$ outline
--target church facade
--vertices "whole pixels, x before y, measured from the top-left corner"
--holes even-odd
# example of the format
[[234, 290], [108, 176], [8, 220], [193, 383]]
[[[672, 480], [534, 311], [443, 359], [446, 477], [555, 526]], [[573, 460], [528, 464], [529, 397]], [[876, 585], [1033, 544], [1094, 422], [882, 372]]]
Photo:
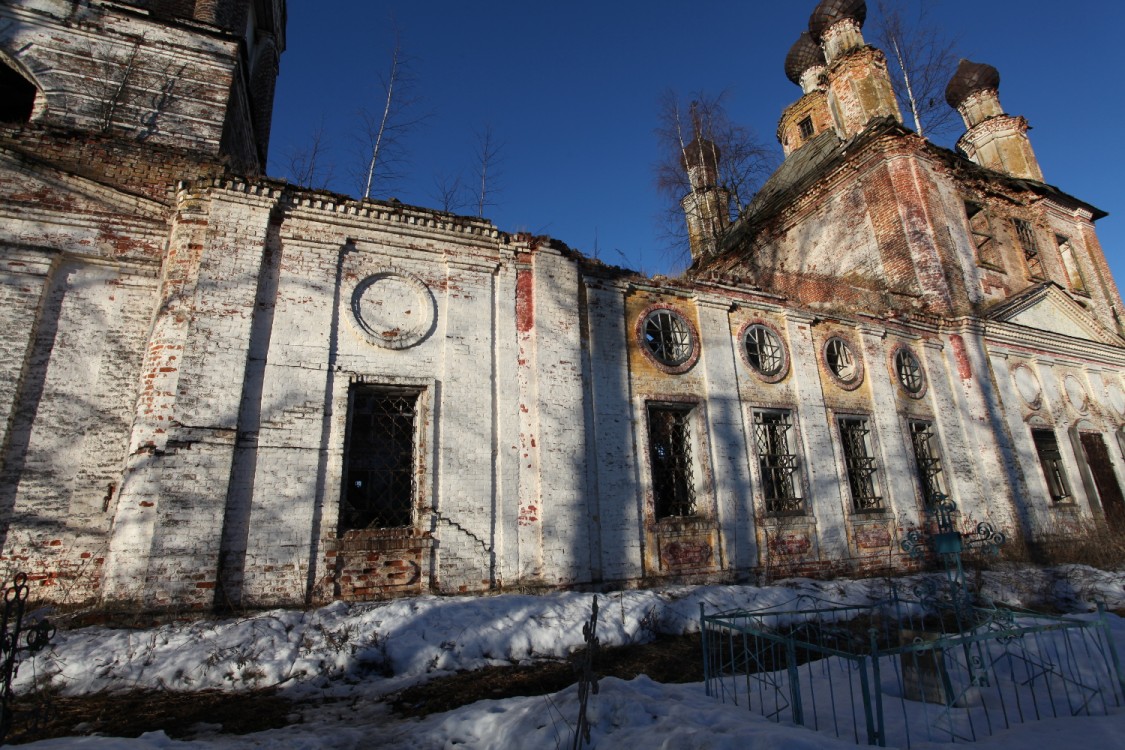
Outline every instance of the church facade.
[[401, 595], [738, 580], [761, 574], [860, 572], [907, 566], [901, 544], [937, 503], [952, 499], [966, 532], [986, 521], [1019, 545], [1041, 550], [1097, 529], [1124, 531], [1125, 352], [1120, 297], [1094, 232], [1102, 211], [1043, 182], [1022, 118], [1003, 113], [996, 69], [964, 61], [946, 92], [968, 128], [954, 152], [934, 146], [902, 125], [881, 52], [863, 42], [863, 0], [823, 0], [785, 64], [802, 95], [780, 118], [784, 163], [734, 223], [716, 172], [722, 156], [701, 131], [682, 157], [693, 187], [684, 204], [695, 262], [680, 279], [648, 278], [592, 260], [556, 241], [504, 232], [487, 221], [399, 204], [357, 200], [262, 178], [278, 59], [285, 46], [284, 0], [9, 0], [0, 14], [0, 242], [1, 566], [28, 572], [43, 600], [150, 608], [270, 606]]

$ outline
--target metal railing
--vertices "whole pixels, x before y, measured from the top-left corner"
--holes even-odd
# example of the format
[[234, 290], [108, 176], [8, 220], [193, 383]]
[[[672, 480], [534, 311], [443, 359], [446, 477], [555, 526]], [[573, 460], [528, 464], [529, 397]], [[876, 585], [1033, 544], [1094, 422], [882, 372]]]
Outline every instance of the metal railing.
[[805, 596], [793, 601], [793, 606], [706, 614], [701, 604], [701, 623], [707, 695], [757, 711], [771, 720], [801, 725], [861, 744], [909, 746], [914, 742], [974, 741], [1016, 724], [1051, 717], [1105, 714], [1125, 700], [1125, 684], [1104, 611], [1095, 617], [1060, 617], [1010, 609], [973, 606], [956, 614], [929, 601], [903, 599], [894, 590], [887, 599], [869, 606], [842, 606]]

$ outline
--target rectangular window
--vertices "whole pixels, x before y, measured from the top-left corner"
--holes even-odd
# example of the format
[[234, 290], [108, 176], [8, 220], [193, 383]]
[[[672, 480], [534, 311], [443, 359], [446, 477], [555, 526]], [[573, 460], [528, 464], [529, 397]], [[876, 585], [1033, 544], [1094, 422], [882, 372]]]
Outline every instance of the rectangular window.
[[339, 530], [406, 527], [412, 525], [416, 482], [415, 465], [418, 392], [356, 383], [351, 388], [348, 421], [348, 434], [345, 455], [344, 483], [339, 516]]
[[1023, 252], [1027, 265], [1029, 275], [1032, 280], [1044, 280], [1045, 276], [1038, 245], [1033, 227], [1029, 222], [1019, 219], [1014, 219], [1019, 244]]
[[882, 509], [882, 499], [877, 493], [874, 478], [876, 463], [872, 454], [869, 423], [867, 419], [856, 417], [841, 417], [838, 421], [843, 448], [849, 485], [852, 496], [854, 510], [862, 512]]
[[808, 140], [814, 133], [814, 126], [811, 117], [806, 117], [799, 122], [799, 130], [802, 140]]
[[767, 512], [771, 514], [799, 514], [805, 511], [798, 468], [798, 460], [794, 446], [793, 424], [791, 411], [756, 411], [753, 415], [754, 432], [761, 474], [762, 490]]
[[1086, 283], [1075, 251], [1069, 238], [1061, 235], [1056, 235], [1056, 240], [1062, 261], [1070, 282], [1071, 289], [1077, 293], [1088, 294]]
[[1032, 435], [1040, 463], [1052, 501], [1057, 502], [1064, 502], [1071, 499], [1070, 490], [1056, 436], [1052, 429], [1032, 429]]
[[977, 254], [977, 264], [999, 269], [1001, 268], [1001, 260], [999, 254], [999, 247], [993, 231], [990, 217], [981, 205], [966, 201], [964, 205], [970, 228], [972, 240]]
[[930, 422], [910, 420], [909, 424], [910, 434], [924, 502], [927, 508], [932, 508], [946, 497], [944, 484], [942, 463], [936, 435]]
[[690, 516], [694, 514], [696, 501], [692, 465], [690, 422], [691, 408], [665, 405], [649, 405], [648, 410], [648, 429], [655, 512], [657, 518]]

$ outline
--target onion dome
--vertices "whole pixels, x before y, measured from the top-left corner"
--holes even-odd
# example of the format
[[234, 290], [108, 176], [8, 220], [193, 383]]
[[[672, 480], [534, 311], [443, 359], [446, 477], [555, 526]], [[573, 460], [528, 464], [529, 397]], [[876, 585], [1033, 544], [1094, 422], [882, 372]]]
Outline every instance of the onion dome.
[[979, 91], [988, 90], [999, 90], [1000, 76], [996, 68], [987, 64], [975, 63], [965, 59], [961, 59], [957, 69], [946, 88], [946, 100], [952, 108], [956, 108], [971, 95]]
[[802, 76], [810, 67], [826, 65], [826, 59], [822, 49], [812, 38], [808, 32], [803, 32], [790, 49], [786, 58], [785, 65], [786, 77], [795, 84], [800, 85]]
[[849, 18], [856, 21], [861, 28], [866, 18], [866, 4], [864, 0], [822, 0], [810, 17], [809, 24], [809, 31], [814, 41], [819, 41], [825, 31], [838, 22]]

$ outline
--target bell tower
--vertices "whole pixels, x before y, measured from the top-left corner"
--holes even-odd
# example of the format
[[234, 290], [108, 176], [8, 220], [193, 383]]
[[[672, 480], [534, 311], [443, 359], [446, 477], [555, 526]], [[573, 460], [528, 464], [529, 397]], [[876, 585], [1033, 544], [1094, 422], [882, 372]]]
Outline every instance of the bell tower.
[[988, 168], [1014, 177], [1042, 182], [1043, 176], [1027, 134], [1029, 126], [1025, 118], [1006, 114], [999, 102], [1000, 75], [995, 67], [962, 59], [946, 90], [946, 102], [961, 114], [968, 130], [957, 142], [958, 149], [974, 162]]

